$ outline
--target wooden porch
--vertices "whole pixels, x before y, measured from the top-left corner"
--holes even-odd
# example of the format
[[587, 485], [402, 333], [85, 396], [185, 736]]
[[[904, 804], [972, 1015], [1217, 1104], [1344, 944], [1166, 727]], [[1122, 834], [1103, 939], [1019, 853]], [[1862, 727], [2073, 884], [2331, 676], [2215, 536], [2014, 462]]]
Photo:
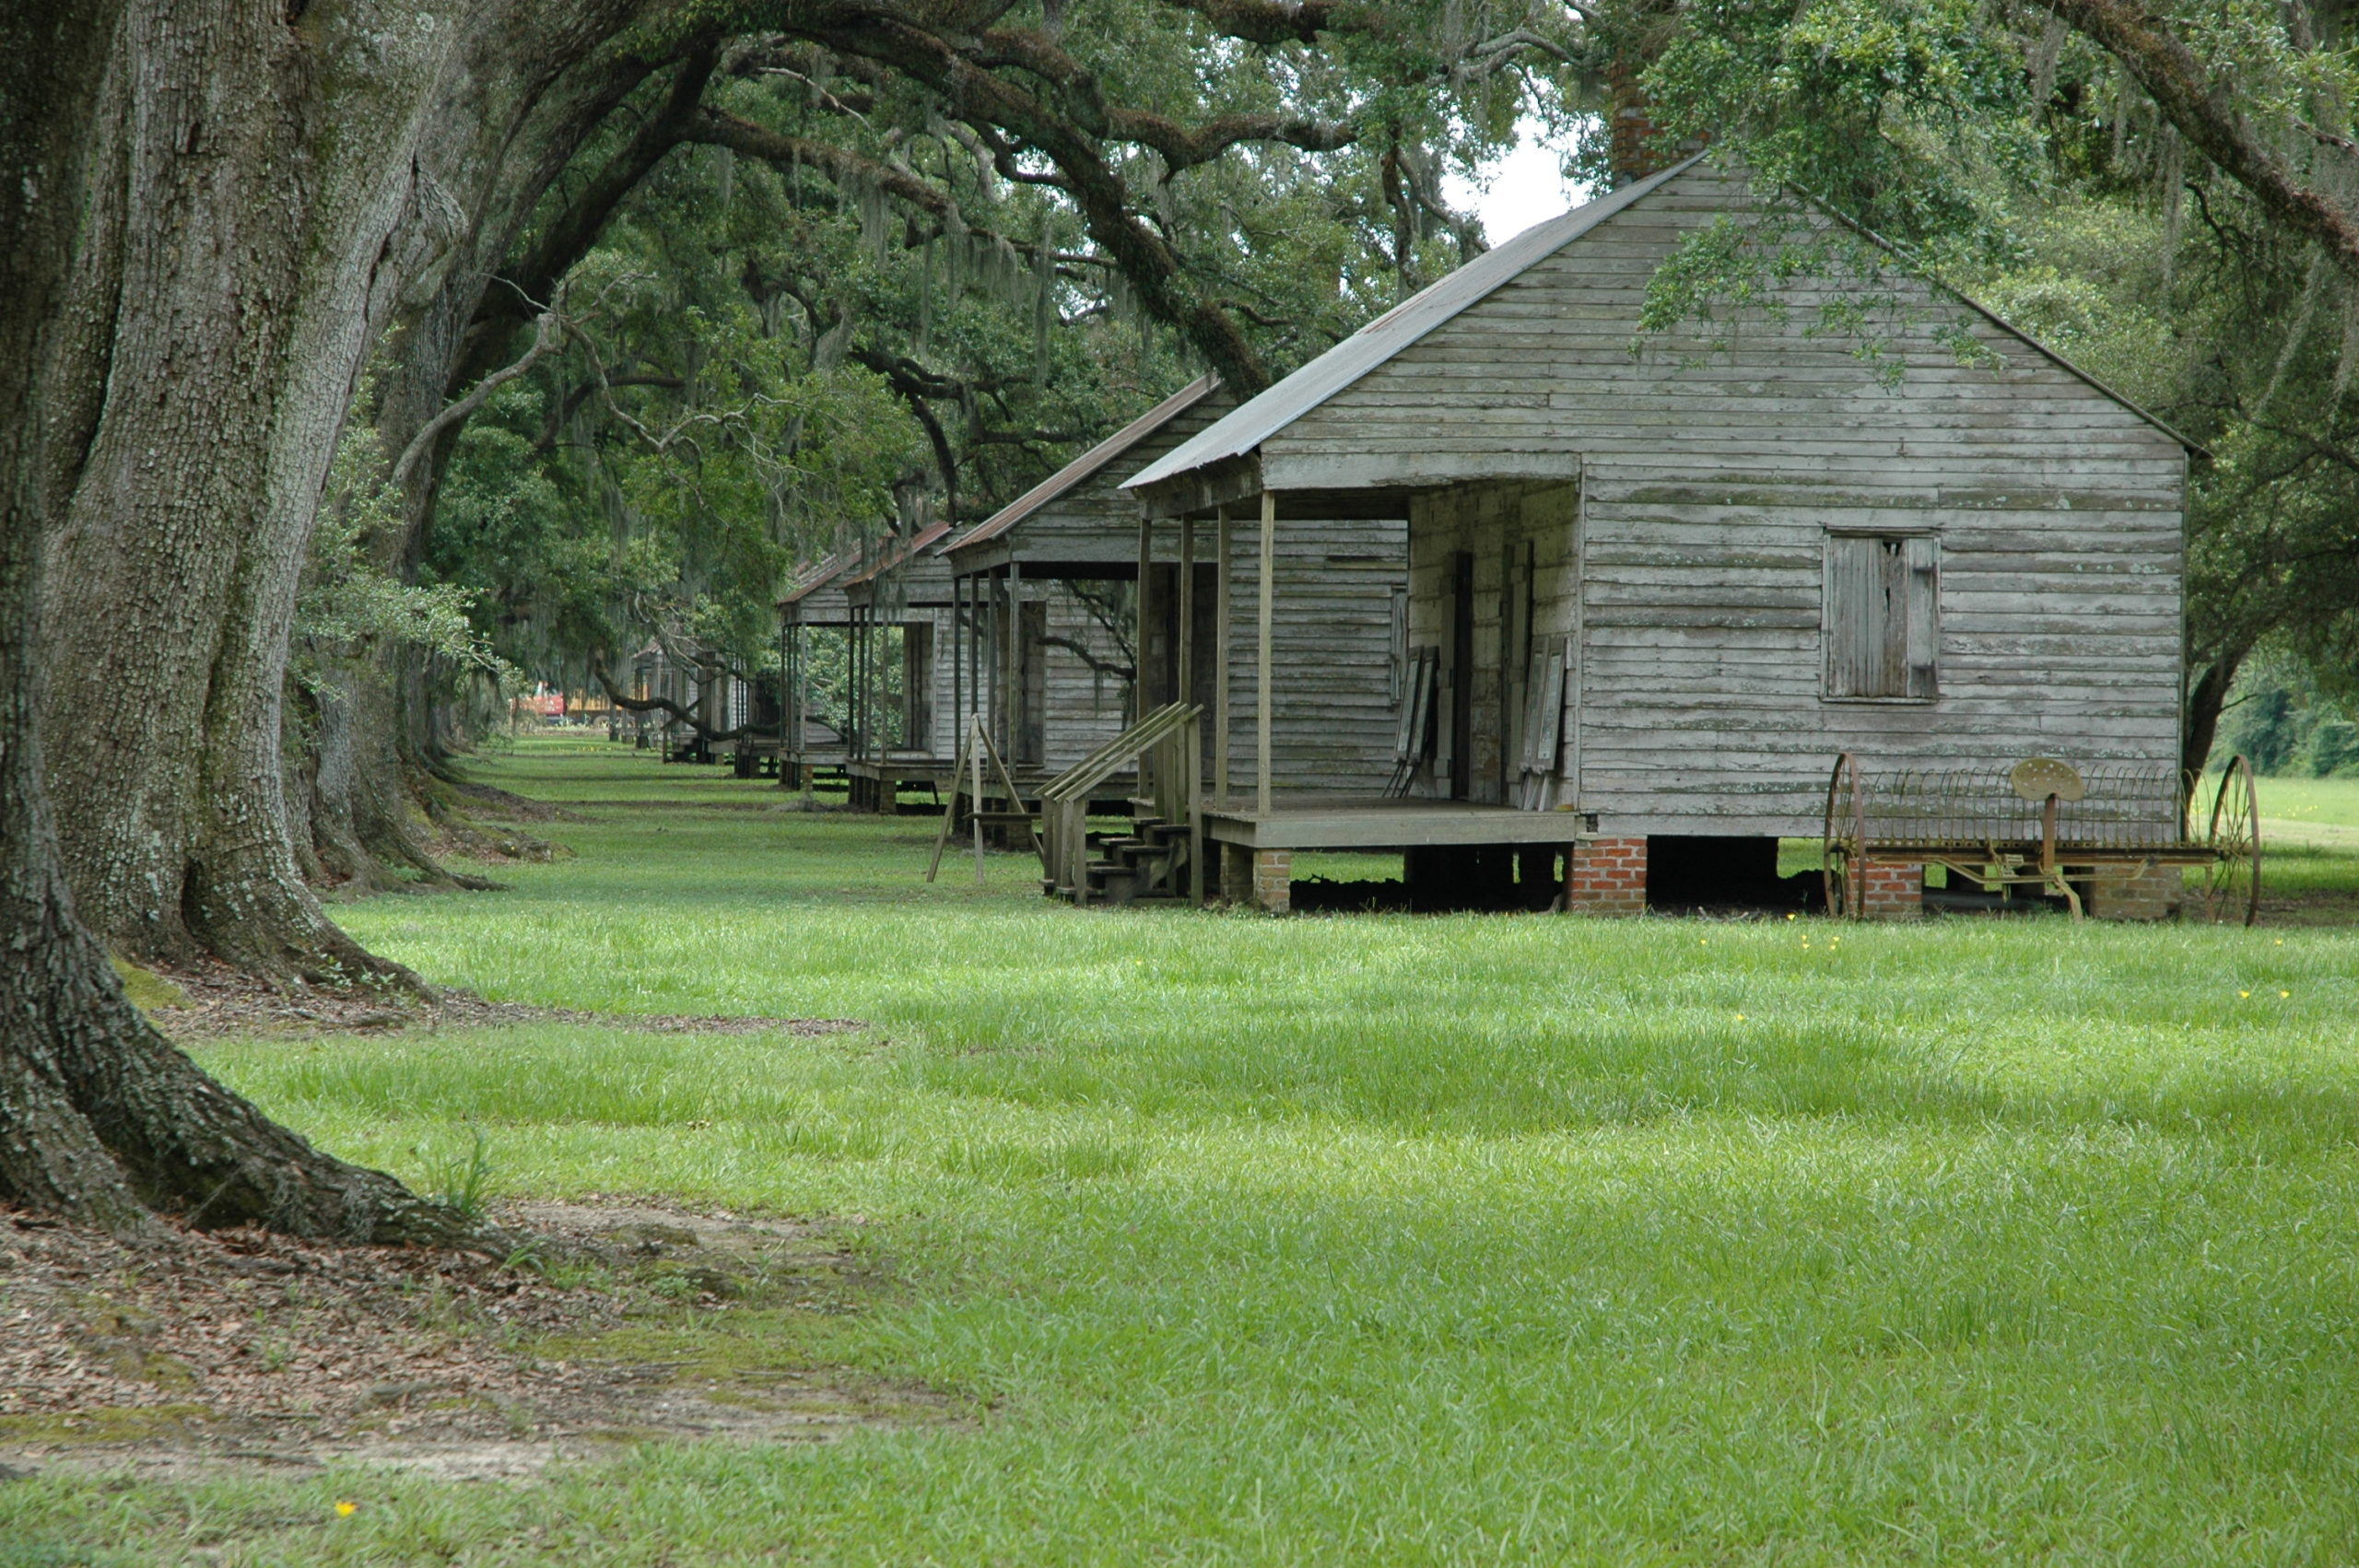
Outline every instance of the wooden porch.
[[[853, 804], [888, 814], [896, 792], [901, 790], [925, 790], [938, 796], [944, 794], [957, 778], [957, 758], [921, 755], [853, 758], [842, 764], [846, 778], [854, 780]], [[1126, 769], [1089, 793], [1090, 809], [1097, 814], [1127, 813], [1137, 787], [1135, 774]], [[1036, 765], [1012, 769], [1013, 782], [1025, 798], [1015, 809], [1038, 810], [1039, 790], [1054, 777]]]
[[1277, 796], [1268, 809], [1240, 802], [1227, 806], [1206, 804], [1203, 829], [1211, 840], [1249, 849], [1404, 851], [1425, 848], [1542, 845], [1565, 847], [1588, 837], [1584, 817], [1568, 811], [1542, 812], [1453, 800], [1381, 797], [1374, 795]]

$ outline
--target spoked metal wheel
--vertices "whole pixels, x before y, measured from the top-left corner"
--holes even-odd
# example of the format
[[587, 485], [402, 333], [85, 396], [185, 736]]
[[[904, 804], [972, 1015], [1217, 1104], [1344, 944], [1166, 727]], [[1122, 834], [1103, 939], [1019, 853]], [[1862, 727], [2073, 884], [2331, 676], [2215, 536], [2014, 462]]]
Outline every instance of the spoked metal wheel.
[[2235, 756], [2222, 775], [2213, 802], [2207, 837], [2214, 858], [2207, 874], [2204, 899], [2206, 917], [2214, 923], [2236, 922], [2249, 927], [2257, 921], [2260, 894], [2260, 844], [2254, 776], [2248, 759], [2241, 755]]
[[1859, 907], [1857, 880], [1864, 845], [1863, 801], [1858, 762], [1853, 755], [1845, 752], [1837, 758], [1828, 782], [1822, 851], [1822, 877], [1826, 914], [1838, 919], [1855, 916]]

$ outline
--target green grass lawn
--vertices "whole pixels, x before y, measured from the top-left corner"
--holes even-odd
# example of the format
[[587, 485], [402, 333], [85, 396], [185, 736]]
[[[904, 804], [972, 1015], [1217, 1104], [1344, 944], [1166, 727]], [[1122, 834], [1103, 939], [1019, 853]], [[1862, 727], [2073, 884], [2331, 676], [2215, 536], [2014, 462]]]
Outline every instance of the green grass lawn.
[[2283, 776], [2258, 778], [2256, 789], [2264, 826], [2283, 835], [2341, 839], [2359, 848], [2359, 778], [2312, 778]]
[[[1040, 900], [1029, 858], [994, 854], [980, 890], [965, 860], [921, 883], [933, 822], [777, 811], [779, 791], [588, 741], [536, 740], [483, 767], [487, 780], [578, 806], [586, 821], [538, 825], [578, 858], [501, 869], [506, 894], [384, 898], [337, 911], [375, 949], [491, 997], [616, 1012], [858, 1016], [873, 1035], [688, 1036], [560, 1026], [210, 1047], [208, 1066], [336, 1151], [424, 1180], [481, 1126], [508, 1193], [645, 1192], [809, 1215], [851, 1216], [897, 1283], [863, 1311], [801, 1328], [795, 1353], [926, 1383], [962, 1400], [970, 1419], [804, 1446], [651, 1444], [536, 1483], [444, 1483], [376, 1474], [114, 1486], [51, 1477], [0, 1485], [0, 1565], [14, 1540], [88, 1544], [138, 1562], [470, 1563], [1658, 1562], [2346, 1562], [2359, 1558], [2359, 977], [2351, 930], [1949, 919], [1910, 928], [1520, 917], [1322, 917], [1067, 909]], [[2318, 848], [2316, 877], [2352, 884], [2359, 860]]]

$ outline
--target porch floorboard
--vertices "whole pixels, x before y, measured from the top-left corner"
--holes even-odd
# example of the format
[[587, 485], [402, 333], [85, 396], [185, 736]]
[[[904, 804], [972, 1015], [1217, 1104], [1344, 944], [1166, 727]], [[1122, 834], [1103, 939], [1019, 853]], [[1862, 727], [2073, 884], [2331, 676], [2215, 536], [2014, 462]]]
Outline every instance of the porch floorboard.
[[1204, 831], [1211, 840], [1255, 848], [1313, 849], [1403, 849], [1426, 847], [1529, 844], [1566, 845], [1587, 837], [1578, 813], [1528, 811], [1508, 806], [1455, 801], [1347, 796], [1277, 797], [1265, 816], [1244, 805], [1205, 806]]

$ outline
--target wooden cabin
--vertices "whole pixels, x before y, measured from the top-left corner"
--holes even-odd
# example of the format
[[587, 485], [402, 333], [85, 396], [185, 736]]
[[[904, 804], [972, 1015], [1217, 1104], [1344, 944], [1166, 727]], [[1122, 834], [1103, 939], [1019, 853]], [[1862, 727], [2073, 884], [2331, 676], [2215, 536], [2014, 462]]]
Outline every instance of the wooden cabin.
[[[958, 538], [947, 550], [992, 733], [1022, 778], [1057, 775], [1118, 735], [1134, 716], [1186, 695], [1206, 710], [1202, 740], [1208, 767], [1226, 754], [1251, 760], [1259, 736], [1242, 714], [1222, 715], [1218, 663], [1250, 661], [1254, 604], [1220, 598], [1220, 547], [1244, 548], [1229, 531], [1147, 525], [1122, 482], [1202, 432], [1235, 404], [1210, 375], [1186, 386]], [[1348, 789], [1367, 768], [1390, 766], [1403, 661], [1407, 578], [1404, 515], [1387, 516], [1334, 518], [1296, 532], [1273, 562], [1284, 593], [1273, 637], [1297, 701], [1279, 718], [1271, 744], [1281, 788]]]
[[[633, 658], [632, 696], [640, 701], [667, 701], [712, 728], [726, 701], [725, 675], [717, 667], [698, 658], [696, 647], [676, 648], [659, 638], [650, 642]], [[664, 762], [701, 762], [710, 760], [710, 749], [696, 728], [668, 709], [640, 710], [636, 715], [636, 742], [640, 748], [657, 750]]]
[[842, 580], [861, 566], [863, 547], [852, 545], [799, 570], [777, 603], [780, 621], [780, 651], [785, 703], [780, 765], [781, 787], [809, 789], [821, 773], [840, 777], [851, 755], [845, 724], [823, 712], [815, 687], [815, 665], [821, 660], [823, 642], [833, 642], [847, 666], [852, 620]]
[[847, 765], [854, 804], [890, 813], [903, 788], [937, 790], [947, 779], [956, 757], [964, 708], [953, 661], [957, 642], [952, 628], [952, 578], [943, 553], [952, 532], [949, 524], [930, 521], [905, 539], [887, 538], [873, 549], [870, 560], [840, 579], [851, 626], [853, 699], [851, 759]]
[[[1266, 766], [1220, 778], [1205, 831], [1225, 848], [1229, 891], [1283, 907], [1292, 853], [1311, 848], [1402, 850], [1411, 892], [1613, 913], [1776, 894], [1778, 838], [1821, 837], [1829, 771], [1838, 753], [1887, 767], [1948, 768], [2046, 755], [2082, 764], [2171, 764], [2178, 754], [2186, 443], [2167, 428], [1992, 315], [1893, 275], [1897, 306], [1875, 322], [1896, 380], [1854, 354], [1858, 338], [1816, 329], [1837, 286], [1794, 277], [1778, 300], [1697, 328], [1642, 334], [1638, 317], [1649, 279], [1686, 236], [1723, 219], [1752, 223], [1766, 206], [1744, 174], [1697, 157], [1535, 228], [1466, 264], [1144, 469], [1126, 485], [1156, 519], [1249, 519], [1238, 598], [1285, 597], [1273, 564], [1285, 543], [1337, 516], [1407, 516], [1411, 690], [1401, 712], [1403, 799], [1379, 766], [1323, 800], [1284, 798]], [[1280, 725], [1302, 700], [1270, 635], [1257, 631], [1254, 657], [1231, 669], [1232, 706]]]

